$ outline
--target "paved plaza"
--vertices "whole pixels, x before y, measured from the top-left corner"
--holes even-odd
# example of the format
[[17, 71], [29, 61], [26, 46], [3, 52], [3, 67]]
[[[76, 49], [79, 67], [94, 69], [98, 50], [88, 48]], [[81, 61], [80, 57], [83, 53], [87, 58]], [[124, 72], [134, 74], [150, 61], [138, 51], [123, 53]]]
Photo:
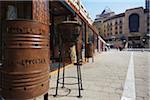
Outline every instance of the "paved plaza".
[[[150, 73], [149, 75], [150, 67], [150, 54], [149, 52], [135, 51], [124, 51], [110, 50], [112, 51], [105, 52], [98, 54], [95, 55], [95, 60], [93, 64], [91, 59], [88, 63], [83, 65], [81, 69], [82, 69], [83, 85], [84, 90], [82, 90], [82, 98], [77, 98], [78, 94], [78, 89], [77, 85], [73, 85], [71, 86], [67, 85], [62, 89], [60, 84], [59, 92], [57, 97], [52, 97], [55, 93], [56, 81], [56, 74], [51, 77], [49, 93], [49, 100], [150, 100], [150, 81], [149, 83], [150, 77]], [[76, 76], [76, 68], [74, 65], [73, 67], [67, 68], [65, 75], [66, 76]], [[76, 81], [77, 83], [77, 80], [73, 79], [65, 79], [65, 82], [71, 82], [69, 83]], [[42, 100], [41, 98], [37, 98], [37, 100]]]
[[[91, 58], [90, 60], [89, 58], [89, 63], [84, 64], [81, 68], [82, 72], [83, 84], [83, 89], [85, 90], [81, 90], [82, 98], [77, 98], [78, 94], [78, 85], [65, 85], [65, 88], [61, 88], [62, 84], [59, 84], [58, 96], [57, 97], [53, 97], [54, 94], [55, 96], [56, 86], [57, 72], [53, 73], [50, 80], [49, 96], [49, 100], [150, 100], [150, 52], [137, 50], [139, 51], [123, 51], [111, 50], [109, 51], [95, 54], [94, 61], [93, 63]], [[65, 75], [67, 77], [69, 76], [76, 77], [76, 66], [72, 65], [70, 65], [70, 66], [66, 68]], [[78, 79], [74, 79], [66, 78], [64, 83], [76, 83]], [[43, 100], [43, 97], [39, 97], [35, 99], [38, 100]]]

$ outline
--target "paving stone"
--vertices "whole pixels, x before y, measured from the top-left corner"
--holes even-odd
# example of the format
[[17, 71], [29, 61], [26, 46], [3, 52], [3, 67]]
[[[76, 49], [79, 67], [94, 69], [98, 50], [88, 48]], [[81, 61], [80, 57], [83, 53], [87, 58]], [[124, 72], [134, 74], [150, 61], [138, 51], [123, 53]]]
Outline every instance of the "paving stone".
[[[84, 90], [81, 92], [83, 97], [79, 99], [79, 98], [75, 97], [78, 95], [78, 90], [77, 85], [73, 86], [64, 86], [70, 89], [72, 91], [66, 96], [59, 96], [55, 98], [51, 95], [55, 94], [56, 80], [56, 75], [52, 76], [50, 85], [51, 87], [49, 91], [49, 99], [52, 100], [121, 100], [121, 98], [123, 91], [125, 81], [127, 72], [128, 71], [129, 57], [130, 59], [131, 52], [124, 51], [120, 52], [116, 51], [108, 51], [110, 52], [106, 52], [99, 54], [96, 55], [94, 63], [89, 62], [91, 63], [84, 64], [81, 68], [82, 68], [83, 86]], [[150, 74], [148, 74], [150, 68], [148, 68], [149, 62], [147, 56], [148, 58], [149, 53], [147, 52], [142, 52], [144, 53], [138, 52], [134, 52], [134, 61], [135, 73], [134, 71], [135, 77], [136, 99], [137, 100], [149, 100], [150, 94], [150, 87], [149, 81], [150, 83]], [[65, 74], [71, 76], [76, 76], [76, 67], [71, 67], [67, 69]], [[67, 93], [67, 90], [62, 90], [58, 89], [60, 90], [59, 94], [63, 94]], [[38, 98], [35, 100], [43, 100], [42, 98]]]

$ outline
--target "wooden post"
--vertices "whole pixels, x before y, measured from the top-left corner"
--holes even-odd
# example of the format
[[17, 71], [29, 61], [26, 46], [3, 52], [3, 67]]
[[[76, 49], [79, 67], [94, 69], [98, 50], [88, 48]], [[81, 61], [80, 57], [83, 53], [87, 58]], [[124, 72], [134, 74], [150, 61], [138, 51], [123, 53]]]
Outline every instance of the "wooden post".
[[32, 19], [42, 23], [50, 25], [49, 24], [49, 17], [50, 19], [49, 15], [50, 17], [49, 12], [49, 1], [47, 0], [33, 0], [32, 3]]

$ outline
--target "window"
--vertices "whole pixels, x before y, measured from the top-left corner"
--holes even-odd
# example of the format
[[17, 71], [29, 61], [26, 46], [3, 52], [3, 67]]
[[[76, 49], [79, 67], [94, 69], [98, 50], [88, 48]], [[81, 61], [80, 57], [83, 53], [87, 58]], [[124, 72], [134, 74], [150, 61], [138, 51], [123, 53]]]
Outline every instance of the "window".
[[147, 20], [149, 20], [150, 18], [149, 16], [147, 16]]
[[107, 27], [109, 27], [109, 24], [107, 22]]
[[115, 32], [115, 34], [118, 34], [118, 32]]
[[112, 23], [110, 23], [110, 26], [112, 26]]
[[122, 29], [122, 26], [120, 26], [120, 29]]
[[101, 29], [102, 28], [98, 28], [99, 32]]
[[117, 26], [114, 28], [117, 29]]
[[8, 20], [12, 20], [17, 19], [17, 8], [16, 7], [12, 5], [8, 5], [7, 12], [7, 18]]
[[5, 16], [2, 17], [9, 20], [22, 19], [32, 19], [32, 2], [28, 0], [29, 1], [22, 1], [12, 2], [8, 1], [8, 4], [4, 2], [2, 4], [4, 5], [4, 9], [2, 9], [2, 13], [3, 11]]
[[130, 32], [138, 32], [139, 30], [139, 15], [137, 14], [131, 14], [129, 17], [129, 26]]
[[121, 19], [120, 21], [120, 25], [122, 23]]
[[116, 25], [119, 23], [116, 21], [115, 24]]

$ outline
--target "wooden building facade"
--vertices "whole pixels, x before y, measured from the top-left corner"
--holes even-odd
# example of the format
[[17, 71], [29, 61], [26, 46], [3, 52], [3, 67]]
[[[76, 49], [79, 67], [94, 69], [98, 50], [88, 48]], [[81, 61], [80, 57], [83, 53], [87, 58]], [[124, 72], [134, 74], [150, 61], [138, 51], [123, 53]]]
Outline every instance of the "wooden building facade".
[[[94, 27], [92, 26], [92, 22], [88, 14], [82, 5], [81, 5], [79, 0], [63, 0], [65, 1], [59, 0], [49, 0], [51, 1], [43, 0], [39, 0], [33, 1], [35, 0], [31, 1], [0, 1], [0, 60], [2, 63], [3, 55], [3, 46], [5, 45], [3, 41], [3, 36], [4, 24], [6, 20], [12, 20], [27, 19], [37, 21], [49, 25], [49, 34], [50, 42], [49, 40], [50, 46], [50, 58], [51, 62], [57, 62], [58, 54], [59, 56], [58, 35], [58, 24], [62, 22], [62, 21], [71, 20], [77, 20], [82, 23], [81, 24], [81, 28], [80, 33], [79, 40], [77, 44], [80, 48], [81, 58], [84, 62], [86, 60], [88, 51], [87, 48], [87, 44], [92, 42], [93, 46], [93, 52], [99, 52], [103, 51], [103, 49], [106, 43], [103, 40], [98, 34], [98, 33]], [[73, 62], [75, 58], [75, 52], [74, 54], [75, 48], [74, 46], [70, 46], [68, 41], [68, 43], [65, 43], [62, 51], [64, 52], [65, 62], [67, 64], [69, 64]]]

